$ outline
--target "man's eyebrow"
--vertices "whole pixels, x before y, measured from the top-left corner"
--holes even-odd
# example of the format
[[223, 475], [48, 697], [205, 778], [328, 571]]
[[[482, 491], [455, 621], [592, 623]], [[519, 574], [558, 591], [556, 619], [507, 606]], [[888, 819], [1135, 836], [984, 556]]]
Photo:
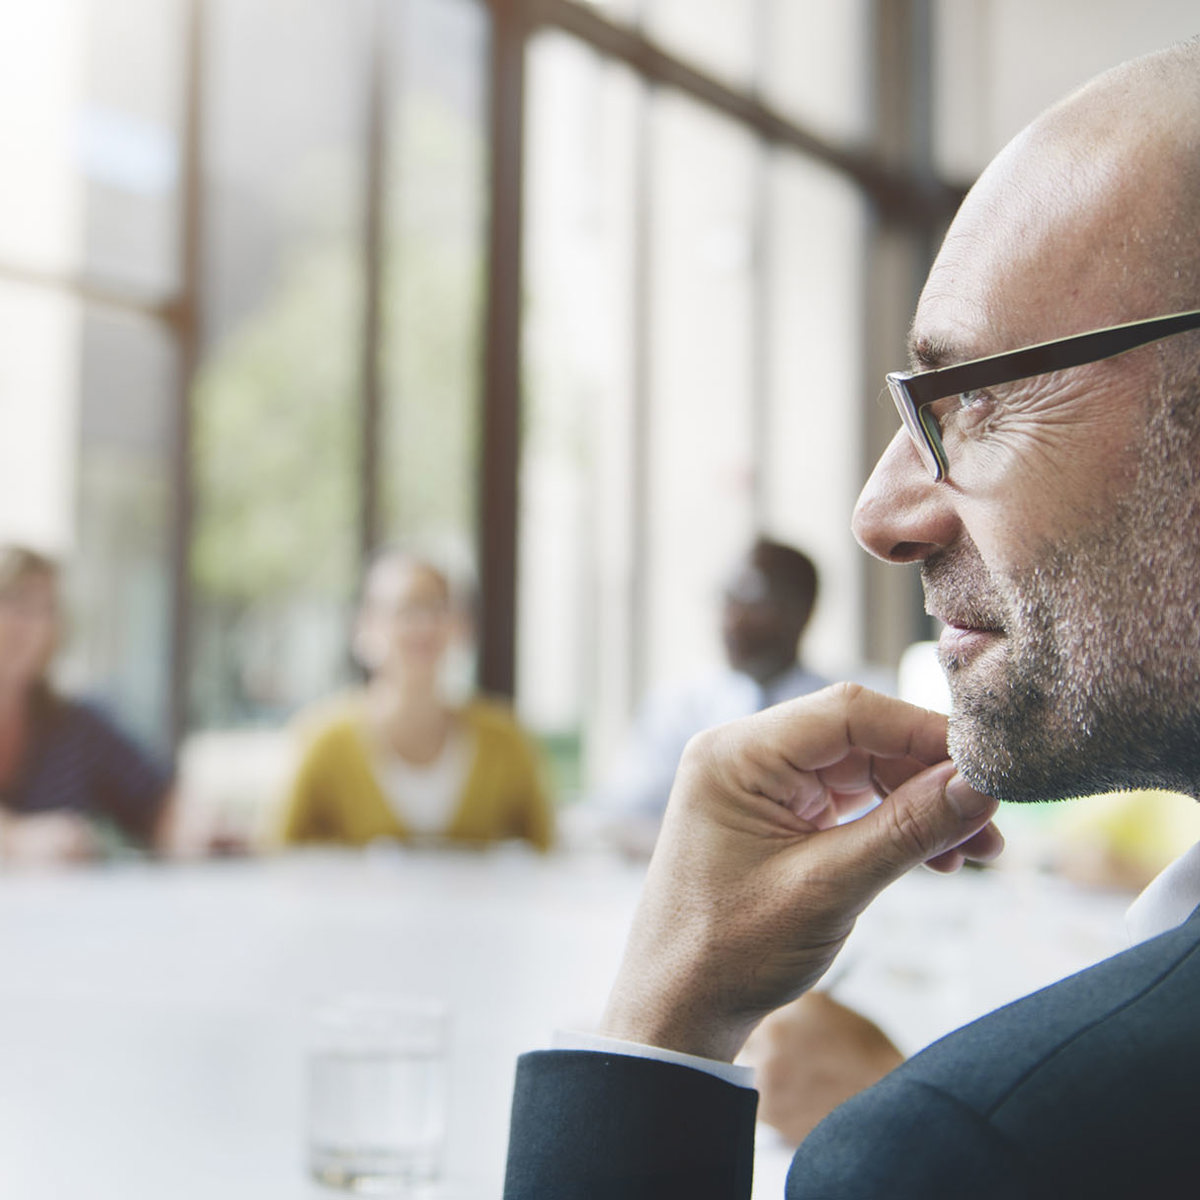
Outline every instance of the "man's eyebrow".
[[909, 343], [909, 352], [910, 364], [916, 369], [925, 371], [937, 369], [963, 360], [964, 356], [947, 340], [933, 335], [915, 336], [910, 334]]

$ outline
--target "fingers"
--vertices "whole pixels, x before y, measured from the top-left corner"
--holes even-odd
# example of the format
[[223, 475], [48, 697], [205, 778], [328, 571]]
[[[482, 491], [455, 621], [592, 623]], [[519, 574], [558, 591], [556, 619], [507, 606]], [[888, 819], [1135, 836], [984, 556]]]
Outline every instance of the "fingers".
[[[947, 758], [945, 717], [851, 685], [839, 685], [694, 737], [683, 757], [603, 1028], [611, 1035], [711, 1057], [731, 1059], [760, 1015], [805, 990], [825, 971], [862, 909], [886, 886], [919, 862], [988, 849], [990, 834], [980, 836], [996, 805], [961, 781]], [[843, 807], [877, 791], [887, 794], [880, 806], [851, 824], [834, 824]]]
[[1005, 845], [1004, 837], [990, 820], [980, 831], [956, 848], [926, 861], [925, 866], [936, 872], [949, 874], [959, 870], [966, 860], [978, 862], [988, 862], [999, 856]]
[[682, 765], [693, 778], [703, 776], [720, 791], [763, 796], [810, 820], [824, 808], [858, 808], [877, 791], [889, 792], [915, 773], [947, 758], [945, 717], [852, 684], [839, 684], [697, 736], [689, 743]]
[[998, 802], [973, 789], [948, 761], [919, 773], [895, 790], [881, 805], [858, 820], [823, 833], [828, 852], [833, 855], [845, 887], [845, 897], [864, 907], [883, 888], [917, 864], [928, 863], [936, 870], [956, 870], [965, 857], [992, 857], [1002, 849], [1002, 838], [989, 824]]
[[840, 762], [852, 750], [865, 751], [867, 755], [896, 760], [909, 758], [929, 766], [947, 759], [945, 716], [869, 690], [858, 685], [842, 683], [763, 712], [761, 732], [777, 746], [788, 763], [798, 770], [817, 770]]
[[688, 747], [685, 796], [741, 798], [737, 809], [723, 808], [723, 814], [757, 812], [756, 821], [771, 810], [746, 806], [750, 797], [764, 797], [789, 813], [792, 819], [767, 820], [781, 832], [796, 833], [795, 817], [806, 830], [831, 833], [841, 815], [868, 802], [875, 792], [888, 797], [876, 810], [853, 823], [830, 850], [845, 856], [844, 869], [863, 880], [861, 902], [868, 902], [879, 889], [918, 863], [933, 861], [934, 869], [955, 870], [966, 856], [983, 859], [997, 855], [1003, 845], [997, 833], [980, 834], [995, 809], [995, 802], [973, 789], [948, 760], [945, 717], [854, 685], [842, 683], [700, 736]]
[[[934, 764], [907, 757], [900, 759], [877, 758], [872, 761], [873, 773], [873, 783], [876, 793], [882, 797], [888, 795], [914, 775]], [[944, 754], [934, 762], [944, 761], [949, 755]]]

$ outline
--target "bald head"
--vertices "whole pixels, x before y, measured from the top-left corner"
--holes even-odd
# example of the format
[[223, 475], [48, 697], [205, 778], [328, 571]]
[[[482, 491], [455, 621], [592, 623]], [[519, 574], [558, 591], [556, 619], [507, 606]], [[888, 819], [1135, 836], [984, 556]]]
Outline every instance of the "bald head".
[[[1110, 70], [1042, 115], [1003, 150], [978, 180], [950, 230], [923, 295], [923, 306], [948, 310], [927, 335], [947, 338], [955, 352], [969, 357], [1117, 323], [1200, 306], [1200, 39]], [[966, 325], [983, 334], [988, 345], [958, 345]]]
[[1045, 114], [1030, 130], [1031, 138], [1062, 158], [1072, 156], [1081, 172], [1089, 172], [1095, 190], [1096, 218], [1092, 223], [1093, 247], [1105, 269], [1116, 272], [1137, 303], [1156, 306], [1158, 312], [1195, 307], [1200, 301], [1196, 286], [1200, 279], [1200, 38], [1127, 63], [1107, 72]]

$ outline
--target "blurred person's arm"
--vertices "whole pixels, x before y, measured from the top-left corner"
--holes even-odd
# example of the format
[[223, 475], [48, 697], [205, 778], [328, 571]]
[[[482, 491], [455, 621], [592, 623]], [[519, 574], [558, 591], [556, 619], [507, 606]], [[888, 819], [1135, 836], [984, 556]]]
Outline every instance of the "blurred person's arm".
[[8, 862], [49, 863], [77, 863], [103, 856], [108, 841], [100, 825], [109, 821], [128, 841], [148, 849], [156, 849], [155, 832], [171, 791], [172, 773], [94, 706], [73, 701], [55, 701], [38, 755], [38, 766], [28, 787], [24, 812], [6, 812], [0, 832], [0, 853]]
[[8, 865], [35, 866], [78, 864], [96, 859], [100, 852], [100, 842], [91, 820], [76, 812], [63, 810], [31, 814], [15, 814], [0, 810], [0, 861]]
[[878, 1025], [820, 991], [811, 991], [766, 1017], [749, 1038], [738, 1061], [753, 1066], [759, 1095], [758, 1119], [775, 1128], [792, 1146], [798, 1146], [815, 1126], [845, 1100], [879, 1081], [905, 1058]]
[[168, 857], [196, 857], [203, 853], [203, 845], [194, 828], [185, 823], [183, 809], [178, 789], [172, 786], [163, 801], [150, 835], [150, 843], [159, 854]]
[[77, 713], [89, 750], [93, 787], [91, 816], [110, 818], [127, 838], [150, 851], [165, 849], [166, 831], [172, 826], [175, 792], [173, 772], [148, 752], [106, 716], [90, 705], [79, 705]]
[[180, 788], [175, 787], [169, 793], [158, 816], [151, 838], [151, 845], [157, 854], [168, 859], [196, 859], [212, 855], [229, 856], [250, 853], [254, 848], [251, 838], [222, 827], [216, 815], [199, 805], [186, 803]]

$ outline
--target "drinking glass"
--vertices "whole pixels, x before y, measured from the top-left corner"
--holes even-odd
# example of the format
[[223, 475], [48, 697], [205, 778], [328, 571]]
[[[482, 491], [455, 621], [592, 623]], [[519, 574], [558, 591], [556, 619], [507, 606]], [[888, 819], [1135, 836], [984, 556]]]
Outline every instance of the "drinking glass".
[[402, 1195], [440, 1178], [447, 1108], [448, 1013], [439, 1001], [404, 997], [353, 995], [327, 1003], [316, 1011], [309, 1061], [308, 1144], [310, 1172], [321, 1184], [365, 1193]]

